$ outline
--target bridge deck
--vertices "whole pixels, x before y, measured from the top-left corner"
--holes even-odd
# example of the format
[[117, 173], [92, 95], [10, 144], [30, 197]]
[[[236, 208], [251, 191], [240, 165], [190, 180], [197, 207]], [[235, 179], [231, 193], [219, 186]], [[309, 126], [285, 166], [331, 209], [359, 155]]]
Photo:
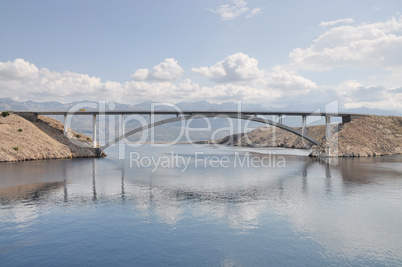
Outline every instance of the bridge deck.
[[357, 116], [368, 116], [367, 114], [335, 113], [318, 112], [316, 113], [307, 112], [277, 111], [243, 111], [239, 112], [235, 111], [173, 111], [106, 111], [102, 112], [96, 111], [77, 111], [73, 112], [65, 111], [12, 111], [12, 113], [19, 114], [24, 114], [47, 115], [152, 115], [150, 114], [159, 115], [191, 115], [195, 114], [204, 115], [234, 115], [238, 114], [251, 116], [256, 115], [261, 115], [292, 116], [329, 116], [334, 117]]

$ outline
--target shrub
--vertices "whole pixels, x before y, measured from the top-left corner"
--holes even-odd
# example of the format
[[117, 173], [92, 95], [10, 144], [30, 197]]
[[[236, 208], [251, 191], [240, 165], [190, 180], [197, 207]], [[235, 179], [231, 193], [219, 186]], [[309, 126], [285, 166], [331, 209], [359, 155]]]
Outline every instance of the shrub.
[[78, 134], [75, 136], [79, 139], [81, 136], [82, 135]]
[[24, 131], [20, 128], [20, 129], [17, 130], [20, 132]]
[[12, 148], [16, 151], [18, 151], [18, 147], [14, 147]]
[[10, 113], [8, 112], [1, 112], [1, 115], [4, 117], [6, 117], [10, 115]]

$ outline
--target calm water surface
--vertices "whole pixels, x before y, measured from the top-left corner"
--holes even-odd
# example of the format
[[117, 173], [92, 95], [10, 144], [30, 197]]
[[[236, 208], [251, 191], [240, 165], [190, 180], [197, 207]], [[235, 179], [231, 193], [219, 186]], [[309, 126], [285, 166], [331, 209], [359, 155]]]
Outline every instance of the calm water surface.
[[[253, 150], [218, 147], [194, 147], [185, 145], [156, 148], [148, 146], [126, 149], [125, 159], [120, 159], [117, 147], [107, 150], [108, 157], [103, 159], [56, 160], [0, 164], [0, 266], [64, 266], [79, 265], [100, 266], [123, 265], [152, 266], [318, 266], [327, 265], [402, 266], [402, 157], [344, 159], [333, 165], [309, 158], [304, 151], [283, 149], [268, 150], [264, 149]], [[161, 161], [156, 166], [152, 159]]]

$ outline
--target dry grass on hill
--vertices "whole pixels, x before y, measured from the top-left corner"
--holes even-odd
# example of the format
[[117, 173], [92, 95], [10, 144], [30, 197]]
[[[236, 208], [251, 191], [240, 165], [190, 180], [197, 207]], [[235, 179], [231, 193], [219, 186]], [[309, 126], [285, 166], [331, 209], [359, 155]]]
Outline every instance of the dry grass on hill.
[[[360, 157], [402, 154], [402, 117], [390, 116], [368, 116], [356, 119], [351, 122], [344, 124], [332, 125], [331, 133], [332, 133], [329, 145], [329, 156], [338, 157]], [[307, 134], [321, 143], [320, 145], [311, 147], [311, 143], [292, 133], [273, 127], [264, 127], [258, 128], [246, 134], [236, 134], [217, 140], [210, 141], [206, 143], [220, 144], [238, 146], [267, 147], [281, 147], [307, 149], [311, 149], [311, 156], [327, 156], [327, 143], [325, 139], [325, 125], [307, 127]]]
[[[354, 120], [351, 122], [343, 125], [338, 132], [334, 133], [329, 142], [330, 156], [346, 157], [355, 156], [361, 157], [374, 156], [393, 155], [402, 154], [402, 117], [390, 116], [368, 116]], [[327, 146], [327, 144], [323, 142], [320, 146], [313, 147], [312, 156], [320, 156], [325, 155]]]
[[[308, 141], [302, 139], [301, 137], [282, 129], [275, 127], [261, 127], [254, 130], [247, 134], [237, 134], [226, 137], [218, 140], [212, 141], [212, 143], [239, 146], [264, 147], [277, 147], [296, 148], [303, 149], [310, 148], [312, 144]], [[311, 137], [320, 142], [324, 140], [325, 136], [324, 132], [325, 128], [322, 124], [317, 126], [313, 126], [307, 127], [307, 135]], [[332, 127], [332, 131], [336, 130], [337, 126], [333, 125]], [[302, 129], [300, 127], [296, 127], [297, 131]]]
[[71, 158], [76, 157], [95, 157], [96, 153], [94, 149], [90, 147], [92, 139], [84, 135], [76, 133], [70, 130], [70, 139], [63, 135], [64, 128], [63, 124], [56, 120], [48, 118], [43, 116], [39, 116], [38, 120], [35, 124], [15, 114], [12, 114], [6, 117], [0, 116], [0, 162], [11, 161], [19, 161], [41, 159]]

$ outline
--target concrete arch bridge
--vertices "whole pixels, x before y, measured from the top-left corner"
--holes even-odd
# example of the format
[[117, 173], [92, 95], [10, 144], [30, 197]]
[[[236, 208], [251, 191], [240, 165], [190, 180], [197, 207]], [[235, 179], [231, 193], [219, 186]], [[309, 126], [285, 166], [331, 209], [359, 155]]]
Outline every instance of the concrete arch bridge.
[[[13, 111], [12, 113], [19, 115], [33, 122], [37, 120], [38, 115], [64, 115], [64, 133], [67, 134], [68, 124], [68, 116], [83, 115], [93, 116], [93, 147], [96, 147], [97, 133], [97, 116], [116, 115], [121, 116], [120, 130], [121, 135], [113, 140], [100, 147], [100, 151], [103, 151], [107, 148], [131, 135], [165, 124], [193, 119], [206, 118], [227, 118], [245, 120], [257, 122], [268, 125], [274, 126], [297, 135], [313, 144], [318, 145], [318, 141], [307, 135], [306, 118], [309, 116], [316, 116], [325, 117], [325, 136], [327, 140], [330, 136], [330, 121], [331, 117], [342, 117], [342, 123], [346, 123], [358, 117], [367, 116], [366, 114], [325, 113], [291, 112], [282, 112], [254, 111], [243, 112], [221, 111], [106, 111], [102, 112], [94, 111], [77, 111], [73, 112], [55, 111]], [[152, 121], [148, 124], [137, 128], [127, 132], [124, 129], [124, 115], [140, 115], [144, 116], [167, 115], [171, 118], [156, 121]], [[298, 116], [302, 118], [302, 130], [295, 129], [282, 123], [282, 116]], [[277, 116], [277, 121], [267, 119], [257, 116]]]

